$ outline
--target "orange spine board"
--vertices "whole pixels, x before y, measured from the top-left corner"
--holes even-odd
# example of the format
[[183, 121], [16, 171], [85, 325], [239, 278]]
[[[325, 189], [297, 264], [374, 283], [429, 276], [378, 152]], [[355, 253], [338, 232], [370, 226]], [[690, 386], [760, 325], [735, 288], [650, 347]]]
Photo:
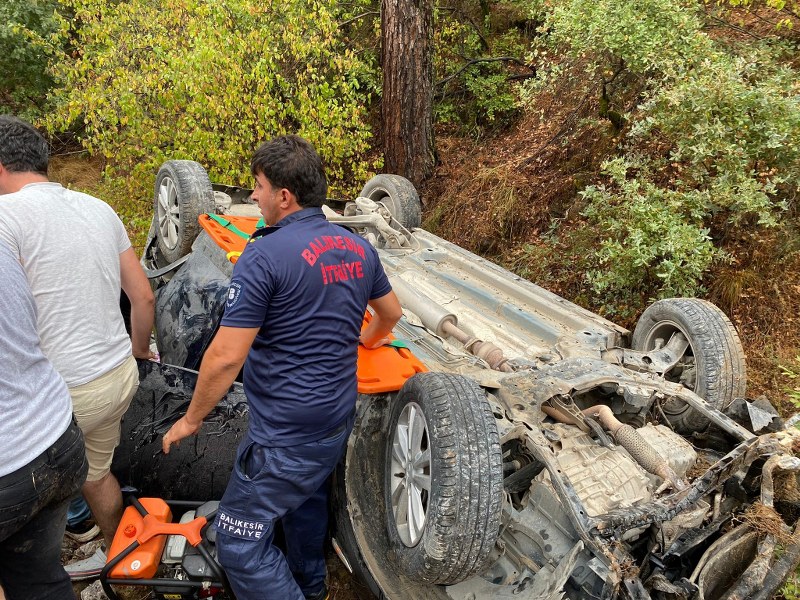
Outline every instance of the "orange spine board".
[[[208, 214], [204, 214], [199, 217], [198, 221], [201, 226], [218, 246], [224, 250], [227, 254], [233, 252], [241, 253], [244, 249], [248, 240], [230, 230], [212, 218]], [[251, 235], [256, 229], [256, 225], [259, 219], [258, 217], [248, 217], [224, 215], [222, 218], [246, 234]]]
[[[373, 349], [369, 349], [359, 344], [357, 370], [358, 392], [365, 394], [377, 394], [399, 390], [408, 378], [419, 372], [426, 372], [427, 369], [422, 362], [413, 355], [409, 349], [384, 346]], [[370, 312], [366, 312], [362, 326], [362, 331], [371, 318]], [[389, 340], [395, 339], [390, 333]]]

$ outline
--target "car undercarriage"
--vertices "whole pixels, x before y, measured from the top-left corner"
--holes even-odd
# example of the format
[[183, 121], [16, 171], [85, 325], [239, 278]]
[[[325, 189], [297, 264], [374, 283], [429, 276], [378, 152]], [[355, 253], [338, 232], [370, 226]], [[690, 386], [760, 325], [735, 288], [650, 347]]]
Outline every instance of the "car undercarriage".
[[[349, 570], [364, 583], [364, 594], [392, 599], [447, 598], [722, 600], [772, 597], [800, 562], [798, 431], [785, 426], [768, 402], [747, 400], [744, 353], [733, 323], [711, 303], [691, 298], [664, 299], [650, 305], [631, 332], [422, 229], [420, 200], [410, 183], [395, 175], [379, 175], [370, 181], [356, 200], [324, 207], [328, 219], [361, 234], [375, 246], [405, 314], [393, 333], [425, 368], [394, 391], [359, 395], [356, 423], [334, 483], [332, 504], [334, 546]], [[211, 184], [200, 166], [189, 161], [168, 161], [157, 177], [154, 221], [143, 262], [156, 292], [158, 346], [163, 365], [141, 363], [142, 386], [123, 424], [123, 441], [113, 468], [123, 482], [169, 498], [218, 499], [226, 483], [237, 444], [246, 427], [247, 401], [240, 384], [235, 385], [211, 415], [199, 436], [166, 458], [158, 452], [159, 437], [186, 408], [202, 356], [220, 320], [234, 255], [191, 222], [210, 212], [239, 229], [258, 216], [244, 189]]]

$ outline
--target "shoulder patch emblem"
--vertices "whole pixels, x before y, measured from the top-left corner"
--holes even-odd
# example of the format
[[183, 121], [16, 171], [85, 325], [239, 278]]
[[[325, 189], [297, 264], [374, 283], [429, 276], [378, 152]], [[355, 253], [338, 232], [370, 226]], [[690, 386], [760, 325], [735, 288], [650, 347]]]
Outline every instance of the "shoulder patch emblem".
[[233, 308], [238, 302], [242, 295], [243, 291], [243, 287], [241, 283], [237, 282], [231, 282], [226, 299], [226, 308], [229, 309]]

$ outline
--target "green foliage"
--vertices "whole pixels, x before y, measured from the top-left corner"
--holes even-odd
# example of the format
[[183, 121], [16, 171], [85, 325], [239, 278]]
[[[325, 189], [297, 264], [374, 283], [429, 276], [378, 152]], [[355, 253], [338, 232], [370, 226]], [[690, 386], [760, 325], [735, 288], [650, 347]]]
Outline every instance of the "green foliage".
[[[434, 111], [438, 122], [454, 125], [466, 133], [480, 135], [485, 128], [506, 122], [515, 112], [519, 104], [515, 87], [509, 80], [511, 61], [493, 60], [500, 57], [516, 58], [524, 56], [527, 44], [521, 31], [513, 28], [491, 37], [491, 48], [484, 31], [462, 15], [442, 12], [437, 16], [434, 63], [437, 101]], [[506, 3], [509, 10], [515, 9], [512, 4]]]
[[[783, 32], [791, 31], [795, 27], [800, 11], [800, 0], [716, 0], [717, 6], [722, 6], [726, 5], [735, 8], [760, 12], [759, 17], [763, 19], [766, 13], [769, 17], [769, 11], [763, 11], [764, 8], [771, 9], [777, 16], [775, 23], [775, 32], [779, 34]], [[708, 3], [710, 0], [704, 0]]]
[[581, 194], [591, 202], [584, 214], [603, 236], [596, 258], [601, 268], [588, 272], [588, 279], [600, 300], [617, 306], [637, 307], [649, 290], [657, 290], [657, 297], [694, 296], [701, 290], [700, 281], [714, 259], [720, 255], [711, 242], [708, 230], [701, 225], [702, 208], [706, 200], [704, 194], [694, 191], [680, 192], [661, 188], [649, 181], [647, 175], [642, 173], [637, 177], [628, 177], [629, 166], [621, 158], [605, 163], [604, 168], [611, 179], [610, 186], [589, 186]]
[[591, 67], [601, 70], [621, 60], [635, 74], [680, 72], [702, 59], [702, 54], [711, 44], [705, 36], [698, 35], [702, 25], [698, 12], [697, 3], [689, 0], [642, 0], [638, 2], [626, 2], [622, 0], [569, 0], [555, 4], [544, 25], [551, 32], [550, 41], [554, 46], [567, 48], [571, 56], [589, 59]]
[[[545, 19], [547, 46], [538, 55], [552, 55], [559, 50], [588, 74], [584, 88], [589, 95], [601, 89], [641, 100], [627, 108], [619, 158], [604, 163], [609, 184], [589, 186], [583, 194], [589, 205], [585, 213], [602, 232], [602, 242], [594, 258], [599, 267], [589, 274], [589, 280], [600, 301], [614, 308], [650, 296], [691, 295], [702, 291], [702, 279], [714, 261], [725, 257], [720, 244], [752, 228], [780, 226], [786, 210], [800, 193], [800, 92], [796, 50], [781, 45], [776, 39], [726, 44], [724, 37], [711, 38], [706, 32], [704, 14], [697, 3], [686, 0], [645, 0], [635, 3], [619, 0], [569, 0], [555, 4]], [[561, 64], [553, 71], [555, 78], [567, 69]]]
[[49, 60], [54, 57], [64, 58], [59, 53], [58, 47], [52, 45], [51, 39], [59, 30], [59, 21], [55, 15], [58, 4], [57, 0], [4, 0], [0, 5], [0, 105], [5, 105], [12, 111], [27, 119], [34, 119], [43, 109], [45, 104], [44, 100], [53, 83], [47, 68]]
[[658, 91], [651, 101], [641, 106], [643, 117], [631, 133], [635, 137], [646, 137], [651, 133], [672, 142], [671, 161], [683, 165], [676, 184], [683, 188], [705, 190], [710, 201], [705, 209], [710, 216], [722, 212], [732, 224], [754, 218], [762, 225], [775, 226], [788, 202], [800, 189], [800, 96], [796, 90], [797, 73], [779, 64], [774, 53], [765, 49], [745, 58], [718, 53], [705, 63]]
[[507, 81], [507, 71], [498, 63], [486, 63], [476, 64], [464, 71], [460, 78], [462, 87], [457, 91], [437, 104], [435, 108], [436, 117], [439, 122], [456, 125], [466, 132], [479, 132], [499, 119], [503, 120], [512, 114], [518, 103]]
[[[800, 408], [800, 355], [794, 359], [794, 364], [789, 366], [780, 365], [780, 367], [782, 374], [792, 381], [794, 385], [789, 388], [784, 389], [788, 395], [790, 400], [796, 407]], [[795, 585], [795, 592], [796, 590], [796, 583]]]
[[207, 167], [213, 180], [245, 185], [250, 183], [249, 158], [258, 143], [280, 133], [295, 132], [312, 141], [324, 159], [335, 190], [346, 182], [364, 182], [372, 165], [366, 158], [370, 135], [363, 118], [365, 102], [356, 73], [363, 67], [356, 56], [339, 41], [332, 0], [291, 0], [279, 4], [237, 0], [221, 3], [210, 0], [183, 0], [167, 3], [150, 0], [132, 0], [121, 4], [112, 0], [61, 0], [76, 14], [76, 29], [70, 33], [78, 59], [55, 66], [60, 90], [55, 95], [57, 107], [47, 125], [57, 131], [77, 122], [84, 124], [83, 146], [106, 157], [135, 181], [150, 184], [158, 165], [167, 159], [192, 158]]
[[358, 56], [359, 60], [354, 62], [350, 67], [349, 74], [359, 82], [360, 90], [366, 99], [379, 98], [382, 91], [382, 85], [379, 52], [381, 35], [380, 8], [380, 0], [353, 0], [349, 2], [338, 2], [333, 5], [334, 15], [339, 27], [339, 35], [346, 48]]
[[797, 570], [784, 585], [780, 593], [784, 600], [800, 600], [800, 574]]

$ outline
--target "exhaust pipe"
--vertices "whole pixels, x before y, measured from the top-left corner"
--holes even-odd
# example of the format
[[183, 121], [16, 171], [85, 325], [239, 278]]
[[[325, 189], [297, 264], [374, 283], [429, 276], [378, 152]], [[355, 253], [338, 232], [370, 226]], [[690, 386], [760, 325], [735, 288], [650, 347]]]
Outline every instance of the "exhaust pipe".
[[[605, 429], [609, 431], [617, 443], [623, 447], [643, 469], [663, 479], [665, 483], [657, 489], [657, 493], [663, 491], [668, 486], [677, 491], [685, 489], [686, 485], [677, 475], [664, 458], [655, 451], [633, 427], [622, 423], [615, 417], [610, 407], [603, 405], [597, 405], [583, 410], [582, 412], [585, 416], [596, 418]], [[579, 426], [575, 418], [555, 408], [547, 406], [542, 406], [543, 412], [560, 422]]]
[[504, 355], [502, 349], [491, 342], [487, 342], [470, 335], [458, 327], [458, 318], [454, 313], [450, 312], [427, 296], [411, 288], [399, 276], [389, 277], [392, 288], [402, 305], [419, 317], [425, 327], [441, 337], [452, 337], [462, 343], [468, 352], [486, 361], [492, 369], [507, 372], [514, 372]]

